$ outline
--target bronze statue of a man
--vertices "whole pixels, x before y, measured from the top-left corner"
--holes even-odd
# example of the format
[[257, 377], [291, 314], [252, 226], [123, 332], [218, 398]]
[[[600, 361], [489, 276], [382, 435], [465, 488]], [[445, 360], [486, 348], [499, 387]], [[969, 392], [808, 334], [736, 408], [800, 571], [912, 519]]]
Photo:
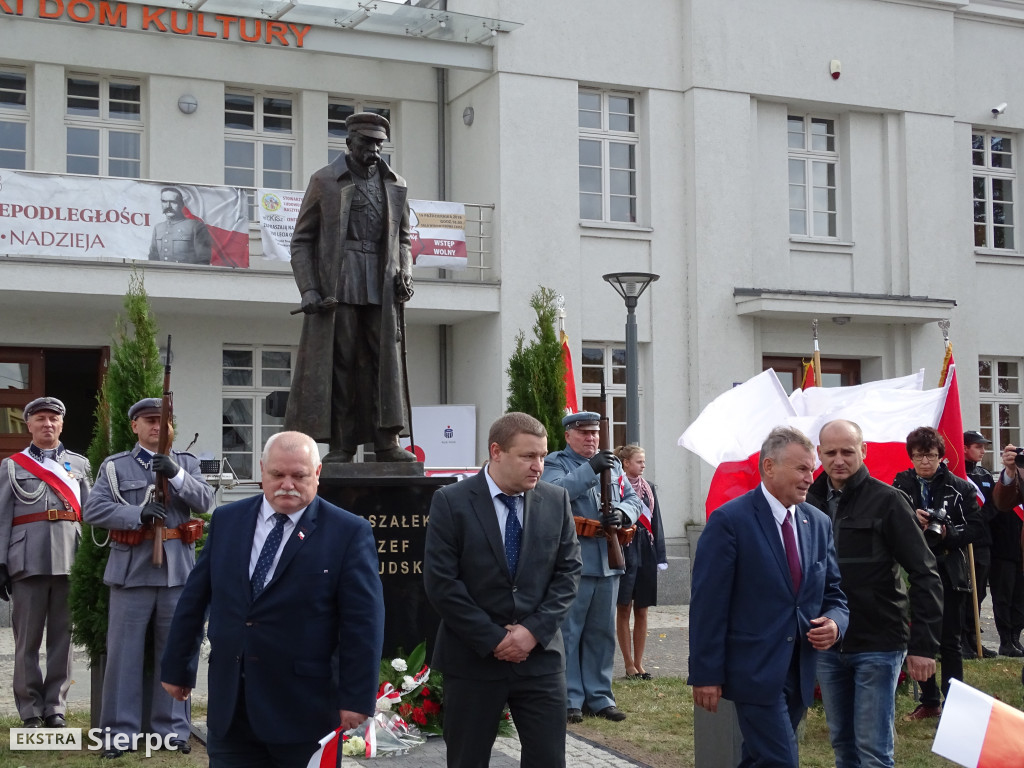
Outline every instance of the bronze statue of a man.
[[291, 242], [291, 262], [305, 317], [284, 425], [285, 430], [301, 431], [331, 446], [325, 461], [351, 461], [358, 445], [373, 443], [377, 461], [415, 461], [414, 455], [399, 446], [399, 438], [411, 425], [402, 343], [405, 330], [402, 306], [412, 295], [409, 216], [406, 183], [379, 156], [390, 127], [387, 118], [367, 112], [353, 114], [346, 120], [348, 153], [312, 175], [299, 212]]

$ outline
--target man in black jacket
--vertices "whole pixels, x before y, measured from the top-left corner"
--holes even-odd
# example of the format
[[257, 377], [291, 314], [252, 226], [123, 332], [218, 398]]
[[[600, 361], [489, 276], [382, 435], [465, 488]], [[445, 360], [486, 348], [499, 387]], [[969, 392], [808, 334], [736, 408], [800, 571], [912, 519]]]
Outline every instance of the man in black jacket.
[[[851, 621], [840, 646], [820, 653], [816, 667], [838, 768], [853, 768], [864, 765], [893, 766], [893, 730], [895, 689], [904, 657], [911, 677], [922, 682], [934, 675], [942, 616], [942, 588], [934, 557], [927, 544], [905, 494], [870, 476], [864, 462], [866, 447], [858, 424], [836, 419], [820, 429], [818, 452], [824, 470], [809, 489], [806, 500], [831, 516], [842, 587], [847, 596]], [[901, 566], [908, 572], [910, 584], [909, 596], [900, 573]]]
[[[978, 487], [985, 499], [980, 511], [983, 523], [981, 538], [973, 544], [974, 558], [974, 581], [977, 586], [977, 601], [979, 608], [984, 601], [991, 567], [993, 538], [991, 526], [998, 514], [993, 497], [994, 476], [981, 464], [990, 441], [977, 431], [969, 430], [964, 432], [964, 447], [965, 467], [968, 478]], [[977, 658], [977, 629], [972, 598], [967, 598], [965, 602], [963, 623], [962, 654], [964, 658]], [[987, 647], [982, 647], [983, 658], [994, 658], [998, 654]]]
[[[932, 427], [919, 427], [908, 435], [905, 445], [914, 468], [898, 473], [892, 485], [910, 495], [918, 522], [935, 557], [943, 586], [943, 617], [940, 646], [942, 675], [942, 696], [947, 695], [950, 678], [963, 679], [963, 667], [960, 647], [963, 605], [971, 589], [966, 550], [967, 545], [982, 537], [982, 523], [975, 488], [971, 483], [954, 475], [942, 461], [945, 451], [944, 438]], [[939, 689], [933, 676], [921, 684], [921, 704], [905, 719], [914, 720], [936, 717], [941, 713]]]
[[1024, 573], [1022, 569], [1022, 520], [1014, 509], [1024, 501], [1020, 469], [1015, 465], [1018, 457], [1016, 445], [1008, 444], [1002, 451], [1001, 458], [1003, 467], [993, 493], [999, 513], [991, 524], [993, 540], [991, 580], [993, 609], [996, 628], [1000, 638], [999, 654], [1018, 658], [1024, 656], [1024, 649], [1020, 642], [1021, 633], [1024, 628]]

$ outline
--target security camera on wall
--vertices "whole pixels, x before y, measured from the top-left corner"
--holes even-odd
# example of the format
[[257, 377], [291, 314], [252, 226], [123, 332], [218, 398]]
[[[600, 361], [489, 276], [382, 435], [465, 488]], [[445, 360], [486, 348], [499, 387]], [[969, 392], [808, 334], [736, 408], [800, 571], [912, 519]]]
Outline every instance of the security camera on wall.
[[992, 111], [993, 116], [997, 116], [1004, 113], [1008, 105], [1006, 102], [1004, 102], [992, 108], [991, 113]]

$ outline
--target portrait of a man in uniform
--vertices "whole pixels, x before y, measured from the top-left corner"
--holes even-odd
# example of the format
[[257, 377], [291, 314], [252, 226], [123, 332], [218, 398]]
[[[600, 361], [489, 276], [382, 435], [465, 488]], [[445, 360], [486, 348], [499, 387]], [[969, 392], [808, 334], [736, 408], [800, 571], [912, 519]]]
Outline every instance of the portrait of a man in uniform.
[[163, 187], [161, 191], [161, 208], [166, 220], [155, 225], [148, 260], [207, 265], [211, 264], [212, 242], [208, 227], [200, 220], [186, 217], [184, 196], [177, 187]]

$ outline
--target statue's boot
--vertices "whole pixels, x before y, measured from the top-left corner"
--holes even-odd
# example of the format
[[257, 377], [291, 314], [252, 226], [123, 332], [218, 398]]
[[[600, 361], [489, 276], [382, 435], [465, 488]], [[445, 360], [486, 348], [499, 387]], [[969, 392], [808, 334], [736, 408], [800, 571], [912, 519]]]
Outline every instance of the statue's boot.
[[375, 457], [377, 462], [413, 462], [417, 461], [416, 456], [411, 452], [404, 449], [399, 446], [391, 446], [391, 447], [375, 449]]

